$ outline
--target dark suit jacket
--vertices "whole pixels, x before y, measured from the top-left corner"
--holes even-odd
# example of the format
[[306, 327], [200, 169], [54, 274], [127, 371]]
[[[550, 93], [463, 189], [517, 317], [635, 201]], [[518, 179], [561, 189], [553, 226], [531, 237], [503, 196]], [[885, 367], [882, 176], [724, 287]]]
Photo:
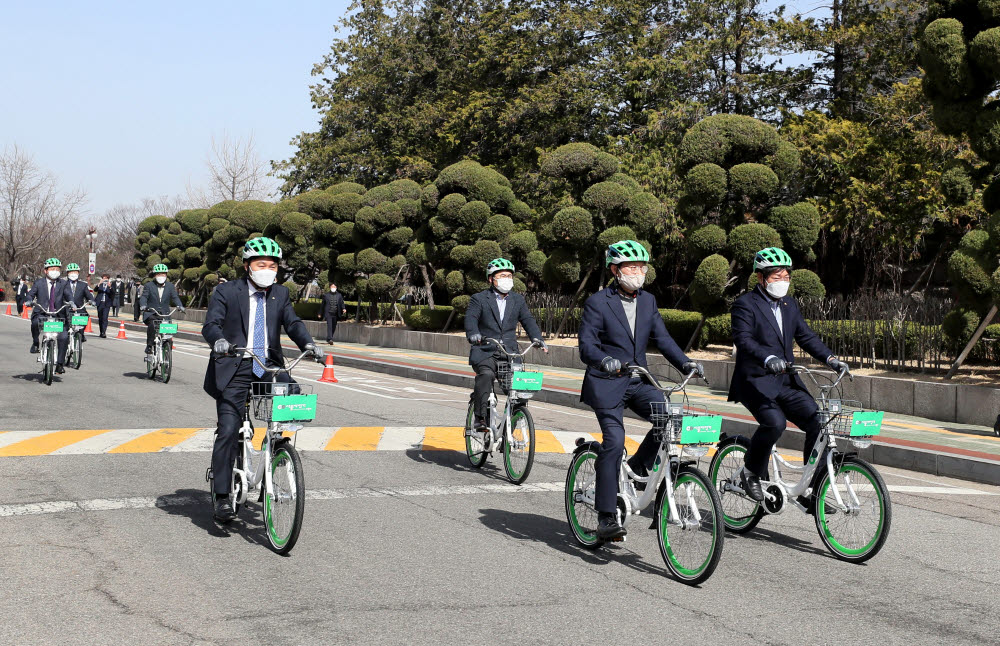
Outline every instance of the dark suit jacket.
[[345, 304], [343, 296], [340, 292], [334, 293], [327, 292], [322, 298], [320, 310], [320, 319], [325, 321], [328, 317], [332, 320], [339, 320], [341, 312], [345, 311]]
[[28, 300], [27, 297], [28, 292], [31, 286], [27, 282], [23, 284], [23, 285], [19, 283], [16, 288], [15, 299], [18, 304], [22, 303]]
[[[530, 339], [541, 339], [541, 331], [530, 312], [523, 296], [512, 291], [507, 294], [503, 319], [501, 323], [499, 308], [496, 301], [496, 293], [490, 288], [472, 296], [465, 317], [465, 327], [468, 339], [475, 334], [481, 335], [483, 339], [492, 338], [500, 340], [508, 351], [513, 352], [518, 350], [516, 331], [518, 323], [522, 324]], [[469, 364], [474, 366], [483, 361], [492, 358], [493, 350], [489, 345], [481, 346], [473, 345], [470, 350]]]
[[[771, 299], [758, 287], [736, 299], [731, 308], [732, 333], [736, 349], [736, 362], [729, 393], [729, 401], [742, 401], [744, 395], [758, 393], [770, 399], [776, 397], [781, 387], [781, 380], [778, 375], [767, 374], [765, 360], [772, 355], [791, 363], [794, 359], [794, 349], [793, 342], [797, 342], [807, 352], [821, 362], [825, 362], [833, 353], [809, 327], [804, 319], [794, 298], [786, 296], [780, 299], [783, 335], [779, 333], [779, 327], [770, 306]], [[795, 375], [792, 380], [793, 385], [802, 390], [807, 390], [800, 377]]]
[[76, 281], [75, 289], [71, 282], [67, 280], [64, 290], [64, 296], [65, 302], [72, 302], [74, 307], [79, 308], [83, 307], [84, 303], [88, 301], [93, 304], [95, 301], [88, 284], [86, 282], [79, 280]]
[[[49, 290], [49, 280], [43, 277], [37, 280], [28, 292], [25, 301], [30, 302], [35, 299], [39, 306], [44, 310], [48, 311], [62, 306], [65, 301], [64, 291], [66, 286], [67, 281], [61, 278], [56, 281], [54, 299], [53, 304], [49, 302], [50, 291]], [[32, 313], [32, 319], [42, 315], [42, 313], [37, 307]], [[66, 318], [65, 309], [60, 316]]]
[[[168, 280], [164, 285], [163, 295], [161, 299], [158, 292], [159, 285], [154, 281], [147, 282], [140, 298], [140, 308], [144, 310], [147, 307], [152, 308], [164, 316], [170, 312], [171, 306], [182, 306], [182, 303], [173, 284]], [[154, 316], [150, 313], [142, 313], [143, 322], [148, 324], [149, 320]]]
[[629, 375], [613, 376], [601, 371], [600, 365], [605, 356], [617, 359], [623, 364], [632, 363], [647, 367], [646, 353], [650, 340], [665, 358], [679, 370], [689, 359], [668, 332], [658, 310], [655, 297], [643, 290], [637, 292], [635, 333], [633, 337], [617, 287], [608, 287], [589, 297], [585, 303], [578, 338], [580, 358], [587, 366], [581, 393], [581, 401], [594, 408], [613, 408], [620, 404], [629, 383]]
[[114, 280], [109, 282], [110, 304], [114, 306], [121, 306], [124, 301], [124, 297], [126, 289], [126, 284], [124, 281], [117, 285]]
[[98, 283], [98, 285], [94, 288], [95, 294], [95, 302], [100, 309], [112, 307], [114, 300], [113, 291], [113, 284]]
[[[211, 347], [218, 340], [224, 338], [235, 346], [246, 347], [249, 324], [249, 295], [248, 282], [244, 279], [225, 282], [215, 287], [208, 305], [202, 335]], [[275, 284], [266, 291], [266, 321], [269, 364], [284, 365], [284, 358], [280, 344], [280, 336], [282, 327], [301, 350], [313, 341], [304, 324], [294, 311], [287, 287]], [[243, 356], [216, 356], [210, 357], [203, 389], [214, 398], [218, 398], [231, 381]]]

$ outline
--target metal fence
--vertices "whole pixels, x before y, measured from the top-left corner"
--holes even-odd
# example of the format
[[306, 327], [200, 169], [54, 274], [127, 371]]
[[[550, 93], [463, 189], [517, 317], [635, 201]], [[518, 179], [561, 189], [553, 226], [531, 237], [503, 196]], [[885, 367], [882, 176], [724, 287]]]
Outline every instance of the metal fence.
[[525, 294], [526, 301], [530, 311], [546, 337], [551, 337], [555, 335], [564, 316], [568, 314], [566, 322], [563, 327], [560, 337], [575, 337], [579, 330], [579, 325], [582, 312], [582, 308], [578, 307], [576, 299], [573, 295], [539, 292]]

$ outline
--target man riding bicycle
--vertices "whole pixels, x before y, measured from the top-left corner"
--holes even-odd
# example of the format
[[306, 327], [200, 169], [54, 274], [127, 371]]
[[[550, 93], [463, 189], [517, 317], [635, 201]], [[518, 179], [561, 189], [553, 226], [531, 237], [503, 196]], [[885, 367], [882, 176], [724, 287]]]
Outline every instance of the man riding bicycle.
[[[606, 263], [614, 279], [614, 284], [589, 297], [585, 303], [579, 334], [579, 356], [587, 366], [580, 400], [594, 409], [603, 435], [601, 450], [596, 460], [595, 505], [598, 515], [598, 537], [604, 540], [619, 538], [627, 534], [617, 518], [618, 474], [624, 448], [625, 435], [623, 416], [625, 406], [648, 421], [651, 415], [650, 403], [665, 401], [663, 393], [636, 374], [621, 371], [627, 362], [647, 367], [646, 350], [651, 341], [669, 362], [684, 373], [695, 370], [703, 376], [702, 366], [687, 357], [668, 332], [658, 311], [655, 297], [642, 289], [648, 269], [649, 254], [643, 246], [631, 239], [611, 244], [606, 251]], [[657, 444], [653, 433], [648, 433], [633, 456], [628, 459], [629, 468], [639, 476], [646, 476], [656, 454]]]
[[280, 341], [282, 327], [302, 351], [311, 350], [317, 360], [322, 360], [324, 354], [314, 343], [304, 324], [294, 311], [287, 287], [274, 283], [283, 251], [276, 242], [265, 236], [248, 240], [242, 251], [243, 263], [248, 278], [219, 284], [214, 290], [208, 305], [202, 334], [213, 350], [204, 381], [204, 390], [216, 400], [218, 423], [212, 458], [212, 468], [214, 480], [214, 518], [222, 523], [235, 519], [235, 511], [229, 499], [233, 464], [237, 443], [237, 437], [252, 382], [265, 381], [265, 370], [248, 356], [231, 354], [233, 347], [246, 347], [269, 364], [285, 365]]
[[483, 340], [490, 338], [502, 341], [504, 348], [509, 351], [517, 351], [516, 329], [519, 323], [523, 326], [530, 339], [547, 353], [548, 349], [543, 340], [541, 331], [530, 312], [523, 296], [513, 291], [515, 267], [512, 262], [504, 258], [498, 258], [487, 263], [486, 274], [490, 287], [472, 296], [465, 317], [465, 327], [468, 341], [471, 345], [469, 363], [476, 372], [473, 397], [475, 403], [474, 416], [474, 431], [483, 431], [487, 429], [486, 418], [497, 369], [497, 362], [492, 348], [482, 346]]
[[[153, 348], [154, 340], [159, 329], [160, 317], [155, 315], [165, 316], [170, 313], [172, 304], [182, 312], [186, 311], [173, 283], [167, 280], [168, 267], [163, 263], [153, 265], [151, 272], [154, 280], [146, 284], [139, 300], [139, 307], [142, 312], [143, 321], [147, 326], [145, 354], [147, 363], [153, 361]], [[154, 310], [154, 312], [146, 312], [147, 308]]]
[[[69, 303], [83, 315], [90, 315], [85, 307], [85, 303], [96, 304], [93, 294], [89, 286], [86, 282], [79, 281], [80, 268], [77, 263], [70, 263], [66, 266], [67, 276], [67, 280], [64, 291], [65, 302]], [[81, 332], [81, 343], [86, 341], [85, 335]]]
[[[742, 488], [754, 501], [761, 502], [765, 499], [760, 479], [768, 477], [768, 462], [772, 449], [785, 429], [788, 419], [805, 432], [804, 460], [808, 460], [814, 444], [821, 431], [817, 405], [799, 376], [786, 373], [794, 358], [793, 341], [815, 358], [837, 371], [848, 369], [807, 325], [794, 298], [788, 296], [793, 261], [784, 250], [772, 247], [760, 251], [755, 255], [754, 266], [758, 283], [754, 289], [736, 299], [731, 308], [732, 333], [736, 349], [735, 371], [731, 383], [728, 400], [742, 403], [759, 423], [745, 456], [745, 466], [741, 472]], [[799, 501], [809, 508], [808, 501]]]
[[[44, 264], [45, 277], [38, 279], [27, 293], [26, 298], [27, 303], [36, 302], [39, 307], [32, 310], [31, 317], [31, 326], [32, 344], [29, 351], [37, 354], [39, 350], [39, 336], [41, 325], [41, 318], [45, 316], [47, 311], [55, 311], [65, 303], [64, 292], [66, 284], [65, 279], [60, 279], [62, 264], [59, 259], [54, 257], [46, 260]], [[64, 362], [68, 346], [68, 324], [57, 337], [58, 354], [55, 372], [61, 374], [65, 372]], [[68, 321], [64, 309], [58, 316]]]

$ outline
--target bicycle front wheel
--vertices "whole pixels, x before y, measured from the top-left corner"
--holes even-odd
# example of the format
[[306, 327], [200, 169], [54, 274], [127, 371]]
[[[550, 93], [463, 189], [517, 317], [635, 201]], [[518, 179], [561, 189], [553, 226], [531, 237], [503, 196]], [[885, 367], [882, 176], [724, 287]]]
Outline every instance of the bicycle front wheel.
[[567, 518], [573, 536], [581, 546], [589, 548], [599, 547], [604, 542], [597, 537], [598, 517], [595, 507], [585, 500], [594, 500], [596, 483], [596, 462], [597, 454], [588, 448], [574, 454], [567, 475], [565, 487], [565, 503]]
[[43, 371], [43, 382], [47, 385], [51, 385], [54, 373], [57, 347], [55, 342], [51, 340], [44, 342], [42, 350], [44, 352]]
[[474, 431], [474, 402], [470, 402], [467, 412], [465, 428], [465, 442], [467, 455], [471, 465], [475, 468], [480, 468], [486, 463], [487, 455], [484, 439], [486, 434]]
[[160, 370], [162, 383], [168, 383], [170, 379], [172, 366], [172, 342], [168, 341], [165, 341], [162, 346]]
[[83, 348], [81, 340], [81, 336], [78, 334], [73, 337], [72, 345], [73, 351], [72, 361], [71, 364], [73, 368], [78, 370], [81, 366]]
[[505, 438], [503, 450], [505, 471], [510, 481], [515, 484], [522, 484], [529, 475], [533, 462], [535, 451], [535, 430], [532, 416], [527, 409], [522, 407], [515, 410], [511, 416], [510, 441]]
[[[838, 467], [832, 485], [828, 471], [825, 473], [817, 489], [815, 520], [820, 537], [828, 549], [838, 558], [849, 562], [860, 563], [866, 561], [877, 554], [885, 544], [891, 525], [891, 503], [887, 488], [882, 478], [872, 465], [855, 456], [844, 457], [842, 464]], [[846, 512], [838, 506], [833, 491], [835, 486], [843, 502], [851, 508]]]
[[[679, 581], [690, 585], [701, 583], [712, 575], [720, 559], [724, 541], [724, 529], [722, 505], [717, 492], [706, 475], [694, 467], [684, 466], [679, 469], [674, 485], [674, 491], [660, 497], [657, 513], [658, 543], [666, 566]], [[673, 497], [678, 516], [676, 519], [670, 517], [669, 496]]]
[[744, 463], [748, 442], [745, 438], [738, 437], [727, 443], [718, 447], [709, 469], [709, 478], [718, 493], [722, 506], [723, 520], [727, 529], [739, 534], [747, 533], [757, 525], [765, 514], [762, 506], [750, 498], [737, 493], [723, 490], [726, 483], [734, 482]]
[[[149, 379], [154, 379], [156, 372], [156, 362], [158, 358], [155, 352], [152, 355], [146, 355], [146, 374]], [[155, 351], [155, 345], [153, 350]]]
[[287, 439], [276, 444], [269, 469], [269, 475], [274, 495], [264, 494], [264, 515], [268, 538], [273, 550], [282, 555], [290, 551], [297, 541], [301, 528], [304, 513], [305, 491], [303, 470], [299, 455]]

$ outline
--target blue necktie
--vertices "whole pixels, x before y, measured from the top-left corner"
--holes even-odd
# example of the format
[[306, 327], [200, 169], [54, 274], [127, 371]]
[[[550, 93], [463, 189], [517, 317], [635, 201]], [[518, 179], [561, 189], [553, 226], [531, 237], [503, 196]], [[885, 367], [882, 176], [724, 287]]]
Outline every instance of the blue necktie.
[[[255, 311], [253, 343], [252, 352], [262, 358], [262, 362], [267, 360], [263, 357], [265, 346], [265, 325], [264, 292], [255, 292], [255, 296], [257, 300]], [[257, 362], [253, 362], [253, 373], [258, 377], [264, 376], [264, 369]]]

